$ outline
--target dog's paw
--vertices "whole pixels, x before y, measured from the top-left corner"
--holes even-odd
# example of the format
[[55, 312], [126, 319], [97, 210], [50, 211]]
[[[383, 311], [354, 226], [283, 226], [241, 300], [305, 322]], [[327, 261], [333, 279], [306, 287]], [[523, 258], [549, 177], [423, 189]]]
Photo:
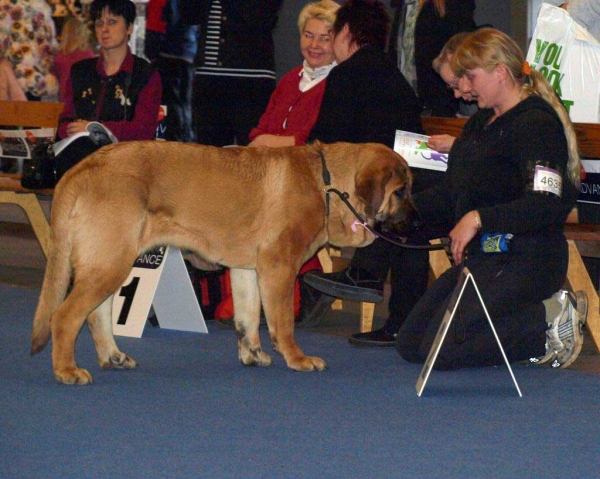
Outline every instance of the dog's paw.
[[138, 363], [132, 358], [125, 354], [121, 352], [117, 352], [110, 356], [109, 361], [100, 361], [100, 366], [104, 369], [134, 369], [138, 367]]
[[270, 366], [272, 362], [271, 357], [262, 350], [262, 348], [251, 349], [239, 348], [239, 359], [241, 363], [247, 366]]
[[78, 368], [66, 368], [68, 369], [55, 370], [54, 373], [56, 380], [60, 383], [70, 385], [76, 384], [79, 385], [84, 385], [93, 383], [93, 379], [90, 373], [86, 369]]
[[325, 362], [321, 359], [317, 357], [304, 356], [302, 357], [287, 361], [288, 367], [294, 370], [302, 372], [323, 371], [327, 367]]

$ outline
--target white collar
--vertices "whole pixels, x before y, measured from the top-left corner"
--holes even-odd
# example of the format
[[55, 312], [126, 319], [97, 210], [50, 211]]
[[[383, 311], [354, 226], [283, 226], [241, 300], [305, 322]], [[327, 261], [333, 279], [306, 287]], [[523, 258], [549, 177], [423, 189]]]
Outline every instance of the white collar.
[[312, 69], [305, 60], [303, 64], [303, 68], [299, 74], [301, 77], [299, 84], [299, 89], [304, 92], [310, 89], [327, 77], [332, 68], [338, 64], [334, 61], [328, 65]]

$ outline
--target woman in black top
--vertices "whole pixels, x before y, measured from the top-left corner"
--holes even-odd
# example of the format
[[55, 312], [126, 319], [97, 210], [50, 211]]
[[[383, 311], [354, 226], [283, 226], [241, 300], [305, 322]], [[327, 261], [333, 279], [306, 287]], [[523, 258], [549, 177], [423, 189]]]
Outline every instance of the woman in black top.
[[[415, 93], [394, 63], [384, 51], [390, 20], [383, 2], [376, 0], [348, 0], [338, 11], [333, 30], [333, 50], [338, 64], [329, 74], [318, 119], [309, 136], [309, 141], [318, 140], [328, 143], [342, 141], [356, 143], [379, 142], [393, 149], [396, 129], [419, 133], [423, 133], [420, 115], [421, 108]], [[365, 280], [375, 285], [375, 299], [370, 301], [380, 301], [383, 296], [383, 283], [393, 263], [404, 265], [402, 270], [392, 269], [391, 277], [392, 295], [390, 302], [390, 320], [394, 325], [402, 321], [426, 289], [428, 280], [428, 252], [424, 250], [406, 250], [376, 239], [370, 246], [357, 249], [349, 269], [336, 273], [309, 272], [305, 276], [305, 283], [328, 294], [338, 294], [324, 290], [323, 286], [340, 275], [352, 282]], [[328, 306], [334, 299], [330, 296], [323, 296], [316, 305], [307, 307], [301, 302], [301, 319], [316, 323], [328, 310]], [[414, 173], [413, 191], [418, 191], [437, 183], [443, 174], [433, 170], [421, 170]], [[389, 335], [381, 330], [374, 332], [376, 345], [393, 346], [398, 325]], [[427, 239], [414, 237], [414, 243], [425, 244]], [[357, 333], [348, 339], [354, 345], [357, 341]], [[363, 299], [338, 295], [350, 299]], [[300, 297], [311, 297], [307, 294]]]
[[328, 143], [343, 141], [356, 143], [377, 142], [393, 148], [396, 129], [417, 132], [422, 132], [419, 103], [414, 92], [406, 80], [384, 52], [389, 26], [389, 18], [383, 4], [378, 1], [352, 0], [345, 3], [338, 12], [333, 29], [334, 39], [333, 49], [338, 64], [329, 75], [318, 119], [309, 136], [309, 141], [318, 140]]
[[[552, 367], [568, 367], [576, 358], [582, 346], [581, 326], [587, 312], [586, 293], [559, 291], [566, 278], [569, 248], [562, 232], [568, 214], [575, 205], [580, 181], [580, 164], [573, 127], [559, 99], [543, 76], [529, 67], [516, 43], [502, 32], [487, 28], [475, 32], [463, 41], [450, 62], [461, 92], [476, 97], [480, 110], [467, 123], [450, 151], [448, 170], [442, 185], [414, 196], [415, 206], [424, 222], [446, 220], [449, 225], [452, 253], [455, 264], [432, 285], [411, 312], [398, 334], [397, 350], [404, 359], [413, 362], [425, 362], [463, 266], [472, 273], [510, 362], [528, 359], [541, 363], [552, 361]], [[504, 364], [502, 356], [475, 291], [469, 284], [464, 293], [452, 327], [444, 341], [434, 366], [440, 370]], [[513, 235], [505, 252], [495, 240], [481, 241], [485, 233]]]

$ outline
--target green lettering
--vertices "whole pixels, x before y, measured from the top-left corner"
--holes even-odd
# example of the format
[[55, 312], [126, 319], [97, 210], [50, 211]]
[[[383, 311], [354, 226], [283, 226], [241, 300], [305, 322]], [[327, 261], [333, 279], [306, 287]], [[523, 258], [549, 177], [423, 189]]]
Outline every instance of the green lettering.
[[574, 103], [574, 101], [570, 100], [562, 100], [562, 102], [568, 114], [570, 114], [570, 108]]
[[562, 97], [561, 83], [564, 77], [564, 74], [562, 74], [558, 71], [557, 70], [553, 70], [549, 72], [550, 73], [546, 77], [548, 81], [552, 86], [558, 95]]
[[549, 43], [548, 41], [543, 41], [539, 39], [536, 39], [536, 52], [534, 61], [539, 64], [542, 55]]
[[563, 47], [559, 47], [553, 43], [547, 50], [544, 59], [544, 65], [551, 65], [558, 70], [560, 67], [560, 56]]

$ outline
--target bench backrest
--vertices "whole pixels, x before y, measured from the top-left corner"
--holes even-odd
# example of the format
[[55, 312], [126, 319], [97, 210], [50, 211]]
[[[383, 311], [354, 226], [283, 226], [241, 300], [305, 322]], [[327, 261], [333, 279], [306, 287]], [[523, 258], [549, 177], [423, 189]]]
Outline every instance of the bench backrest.
[[[584, 123], [574, 123], [580, 153], [582, 158], [596, 159], [600, 159], [600, 124]], [[456, 137], [460, 136], [461, 131], [466, 121], [465, 119], [459, 118], [422, 117], [423, 127], [427, 135], [438, 134], [448, 134]]]
[[60, 114], [64, 107], [64, 103], [52, 102], [26, 101], [0, 101], [0, 125], [5, 126], [21, 126], [28, 127], [57, 128]]

